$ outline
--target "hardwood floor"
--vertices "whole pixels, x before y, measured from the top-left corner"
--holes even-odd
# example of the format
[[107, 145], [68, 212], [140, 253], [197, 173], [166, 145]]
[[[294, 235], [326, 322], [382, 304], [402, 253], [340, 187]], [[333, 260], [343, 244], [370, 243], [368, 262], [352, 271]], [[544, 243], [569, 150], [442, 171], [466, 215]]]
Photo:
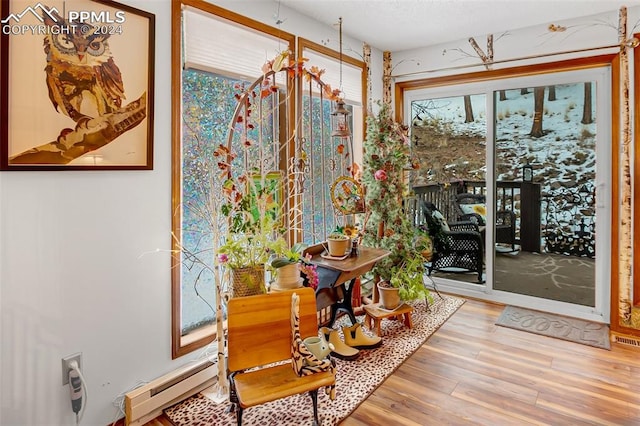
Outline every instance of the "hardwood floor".
[[[344, 426], [409, 425], [488, 425], [492, 426], [523, 425], [612, 425], [623, 426], [640, 425], [640, 349], [615, 343], [609, 351], [496, 326], [495, 322], [504, 306], [473, 300], [468, 301], [416, 352], [340, 425]], [[150, 426], [171, 425], [167, 418], [158, 418]]]
[[343, 426], [376, 425], [555, 425], [640, 425], [640, 350], [629, 346], [613, 343], [611, 351], [604, 350], [496, 326], [495, 322], [502, 310], [502, 306], [469, 299], [436, 333], [343, 422]]

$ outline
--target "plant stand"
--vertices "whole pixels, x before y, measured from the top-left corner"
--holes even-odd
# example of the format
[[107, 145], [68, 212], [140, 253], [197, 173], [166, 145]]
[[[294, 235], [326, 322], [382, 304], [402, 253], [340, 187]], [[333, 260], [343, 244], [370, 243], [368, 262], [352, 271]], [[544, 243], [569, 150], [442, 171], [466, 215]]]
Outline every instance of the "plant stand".
[[[405, 303], [393, 310], [387, 310], [383, 308], [378, 304], [365, 305], [364, 309], [366, 313], [365, 320], [365, 325], [378, 336], [381, 336], [381, 323], [382, 319], [393, 317], [402, 317], [404, 323], [410, 330], [412, 327], [412, 323], [411, 314], [415, 308]], [[373, 327], [371, 326], [373, 321]]]

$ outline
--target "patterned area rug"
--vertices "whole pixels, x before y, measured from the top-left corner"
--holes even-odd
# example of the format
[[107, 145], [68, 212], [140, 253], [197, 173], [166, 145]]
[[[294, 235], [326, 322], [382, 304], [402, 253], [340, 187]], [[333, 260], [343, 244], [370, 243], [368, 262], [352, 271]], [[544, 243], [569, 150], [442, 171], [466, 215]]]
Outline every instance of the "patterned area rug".
[[[359, 357], [353, 361], [343, 361], [336, 358], [337, 366], [336, 400], [331, 401], [322, 389], [318, 393], [318, 408], [321, 425], [335, 425], [347, 416], [415, 351], [464, 303], [463, 299], [445, 296], [443, 300], [434, 295], [435, 301], [427, 310], [424, 301], [412, 303], [414, 310], [412, 314], [413, 328], [409, 329], [400, 321], [389, 319], [382, 320], [383, 345], [373, 350], [362, 350]], [[296, 426], [313, 423], [313, 411], [310, 397], [305, 393], [246, 409], [243, 415], [243, 425], [263, 425]], [[218, 405], [200, 393], [164, 411], [176, 426], [185, 426], [190, 425], [209, 426], [236, 425], [235, 414], [229, 413], [230, 403], [226, 401]], [[340, 325], [351, 325], [346, 315], [335, 322], [334, 328], [339, 329]], [[360, 316], [357, 321], [364, 322], [364, 317]]]
[[569, 341], [600, 348], [610, 350], [609, 329], [608, 325], [599, 323], [532, 310], [507, 305], [496, 322], [497, 325]]

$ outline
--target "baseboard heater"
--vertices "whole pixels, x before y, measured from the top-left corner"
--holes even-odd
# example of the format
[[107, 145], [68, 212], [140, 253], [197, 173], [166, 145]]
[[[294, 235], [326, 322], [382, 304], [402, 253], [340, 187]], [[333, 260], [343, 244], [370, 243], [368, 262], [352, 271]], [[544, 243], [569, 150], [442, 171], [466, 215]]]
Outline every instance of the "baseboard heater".
[[181, 401], [217, 383], [217, 364], [205, 359], [198, 362], [182, 367], [130, 392], [125, 395], [125, 425], [142, 425], [162, 414], [164, 409]]
[[636, 337], [630, 336], [626, 336], [615, 334], [613, 334], [613, 338], [612, 340], [616, 343], [618, 343], [636, 347], [640, 347], [640, 340]]

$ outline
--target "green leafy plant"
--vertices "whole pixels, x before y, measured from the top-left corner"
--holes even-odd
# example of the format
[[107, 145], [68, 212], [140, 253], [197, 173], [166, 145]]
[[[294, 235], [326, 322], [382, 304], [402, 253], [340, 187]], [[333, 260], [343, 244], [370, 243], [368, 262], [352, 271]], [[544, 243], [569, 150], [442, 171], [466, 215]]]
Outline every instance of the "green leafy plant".
[[287, 243], [282, 236], [274, 237], [274, 227], [272, 218], [265, 216], [259, 221], [260, 225], [244, 232], [227, 234], [225, 242], [218, 249], [218, 258], [221, 263], [233, 268], [254, 267], [268, 263], [272, 257], [276, 257], [285, 252], [287, 247]]
[[329, 234], [327, 238], [329, 239], [340, 240], [346, 240], [350, 237], [344, 234], [332, 233], [330, 234]]
[[282, 254], [271, 261], [271, 267], [276, 269], [288, 265], [300, 262], [302, 259], [302, 251], [307, 246], [301, 243], [298, 243], [289, 249], [283, 251]]
[[345, 231], [345, 227], [337, 225], [336, 228], [327, 235], [327, 238], [335, 239], [340, 240], [345, 240], [349, 238]]
[[429, 293], [422, 280], [425, 271], [423, 258], [419, 247], [415, 243], [419, 232], [407, 218], [403, 208], [403, 196], [408, 193], [403, 177], [403, 171], [413, 163], [406, 129], [392, 119], [391, 112], [387, 106], [382, 106], [378, 115], [367, 117], [367, 136], [364, 142], [363, 172], [362, 181], [365, 188], [366, 201], [369, 209], [369, 216], [365, 222], [363, 244], [367, 246], [382, 248], [391, 251], [390, 255], [377, 263], [373, 269], [374, 276], [394, 287], [399, 288], [402, 300], [411, 300], [426, 297]]
[[428, 291], [426, 291], [423, 280], [424, 268], [424, 260], [419, 256], [414, 258], [405, 260], [401, 263], [393, 267], [390, 272], [390, 279], [389, 284], [394, 288], [398, 288], [401, 300], [413, 300], [426, 297], [431, 301], [431, 297]]
[[275, 257], [281, 256], [286, 250], [288, 246], [284, 237], [285, 231], [282, 227], [282, 223], [278, 207], [274, 208], [275, 193], [280, 189], [266, 183], [268, 176], [262, 175], [251, 169], [237, 175], [232, 174], [230, 164], [236, 156], [227, 148], [220, 145], [213, 155], [226, 161], [217, 162], [223, 176], [222, 190], [224, 197], [224, 202], [220, 209], [222, 216], [228, 219], [228, 227], [223, 244], [218, 247], [218, 260], [223, 264], [234, 269], [248, 267], [254, 267], [266, 264]]

